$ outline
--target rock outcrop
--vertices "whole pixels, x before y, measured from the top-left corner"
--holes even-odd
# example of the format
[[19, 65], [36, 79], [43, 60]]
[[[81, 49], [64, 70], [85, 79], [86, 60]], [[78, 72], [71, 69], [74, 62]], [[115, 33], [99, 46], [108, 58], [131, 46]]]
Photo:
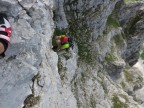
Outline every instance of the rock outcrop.
[[[144, 38], [143, 35], [143, 2], [127, 4], [125, 4], [123, 0], [104, 0], [102, 1], [96, 0], [21, 0], [0, 0], [0, 5], [1, 7], [0, 12], [6, 13], [12, 27], [12, 34], [11, 43], [6, 53], [6, 57], [0, 60], [1, 67], [0, 74], [0, 108], [143, 108], [143, 75], [137, 68], [131, 67], [137, 62]], [[69, 52], [62, 51], [56, 53], [51, 49], [53, 37], [62, 34], [67, 34], [75, 39], [73, 51], [71, 48]]]
[[120, 10], [120, 14], [119, 17], [120, 23], [122, 26], [124, 30], [126, 38], [127, 44], [127, 48], [125, 56], [126, 56], [126, 62], [127, 62], [132, 66], [138, 61], [140, 49], [142, 48], [143, 40], [144, 40], [143, 33], [144, 28], [143, 25], [143, 19], [144, 21], [143, 16], [144, 15], [143, 6], [144, 4], [142, 3], [135, 3], [133, 4], [134, 3], [130, 4], [123, 6], [124, 7]]

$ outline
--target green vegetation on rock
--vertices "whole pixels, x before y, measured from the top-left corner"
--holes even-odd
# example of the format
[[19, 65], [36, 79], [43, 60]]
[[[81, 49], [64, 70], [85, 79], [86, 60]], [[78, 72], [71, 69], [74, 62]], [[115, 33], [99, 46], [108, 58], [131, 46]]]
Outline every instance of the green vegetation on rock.
[[[83, 61], [88, 63], [92, 63], [95, 59], [93, 59], [97, 57], [92, 57], [96, 55], [94, 54], [92, 54], [91, 48], [91, 43], [89, 43], [90, 38], [91, 34], [91, 30], [92, 31], [90, 27], [89, 27], [87, 23], [87, 18], [89, 14], [89, 18], [92, 14], [93, 16], [93, 12], [91, 15], [91, 10], [92, 10], [91, 8], [87, 10], [86, 11], [84, 7], [83, 10], [75, 9], [73, 9], [73, 7], [78, 5], [78, 1], [76, 0], [73, 1], [71, 1], [65, 2], [64, 6], [65, 6], [64, 10], [67, 16], [69, 16], [69, 18], [67, 18], [68, 24], [69, 22], [68, 31], [69, 31], [68, 34], [74, 37], [74, 39], [78, 46], [78, 51], [79, 59]], [[79, 17], [79, 14], [83, 15], [83, 17]], [[70, 9], [66, 8], [69, 7]]]
[[140, 1], [144, 1], [144, 0], [124, 0], [125, 3], [131, 3]]
[[141, 13], [142, 14], [141, 12], [137, 12], [136, 16], [131, 20], [129, 22], [127, 25], [127, 29], [126, 27], [125, 32], [127, 36], [125, 37], [128, 37], [134, 34], [136, 29], [136, 23], [141, 20], [141, 15], [142, 17]]
[[127, 96], [123, 94], [120, 94], [118, 95], [126, 100], [126, 102], [129, 102], [129, 100]]
[[67, 32], [67, 29], [61, 29], [55, 28], [54, 35], [54, 36], [59, 35], [67, 34], [68, 30]]
[[123, 89], [126, 87], [126, 83], [123, 81], [120, 83]]
[[121, 3], [118, 2], [115, 6], [115, 8], [109, 16], [108, 16], [106, 25], [108, 30], [106, 31], [110, 31], [111, 29], [120, 27], [120, 24], [118, 18], [118, 13], [121, 7]]
[[107, 54], [107, 57], [106, 55], [105, 59], [107, 62], [111, 62], [115, 60], [116, 59], [114, 55], [112, 54]]
[[109, 15], [108, 19], [107, 20], [107, 26], [114, 28], [120, 27], [120, 24], [119, 23], [114, 16], [111, 15], [113, 14]]
[[124, 72], [125, 77], [128, 82], [133, 82], [133, 76], [129, 71], [125, 69]]
[[144, 60], [144, 51], [142, 51], [142, 53], [140, 55], [141, 59]]
[[105, 84], [103, 83], [105, 82], [101, 82], [101, 86], [102, 86], [105, 93], [106, 95], [108, 92], [108, 90]]
[[113, 38], [116, 44], [116, 45], [121, 46], [123, 45], [124, 39], [122, 35], [120, 34], [113, 37]]
[[116, 51], [117, 53], [116, 48], [115, 46], [111, 46], [111, 51], [106, 55], [105, 60], [107, 63], [114, 62], [116, 59], [117, 61], [117, 55], [115, 53]]
[[113, 108], [128, 108], [128, 105], [120, 101], [118, 96], [116, 95], [114, 95], [112, 99], [113, 104]]
[[94, 96], [92, 95], [90, 98], [90, 107], [92, 108], [96, 108], [96, 100]]

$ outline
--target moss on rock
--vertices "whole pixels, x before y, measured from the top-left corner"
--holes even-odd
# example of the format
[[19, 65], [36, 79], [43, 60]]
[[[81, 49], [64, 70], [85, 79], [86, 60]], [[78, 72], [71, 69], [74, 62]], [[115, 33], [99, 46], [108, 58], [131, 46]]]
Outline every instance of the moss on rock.
[[140, 56], [143, 61], [144, 59], [144, 52], [143, 50], [141, 54], [140, 52]]
[[112, 99], [113, 104], [113, 108], [128, 108], [128, 105], [127, 104], [120, 101], [119, 97], [115, 94]]
[[129, 81], [129, 83], [132, 82], [133, 82], [133, 76], [129, 71], [125, 69], [124, 72], [125, 77], [128, 83]]

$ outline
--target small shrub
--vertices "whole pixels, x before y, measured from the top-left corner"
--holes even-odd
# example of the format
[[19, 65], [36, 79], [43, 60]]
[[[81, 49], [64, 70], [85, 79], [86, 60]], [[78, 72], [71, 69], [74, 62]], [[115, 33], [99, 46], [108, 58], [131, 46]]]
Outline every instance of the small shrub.
[[115, 28], [120, 27], [120, 25], [118, 21], [117, 22], [116, 18], [112, 17], [112, 15], [110, 15], [107, 20], [107, 26], [109, 26], [113, 28]]
[[24, 100], [24, 104], [23, 108], [30, 108], [36, 105], [36, 103], [37, 105], [40, 100], [40, 96], [35, 97], [33, 94], [29, 94], [31, 95], [28, 95], [26, 99]]

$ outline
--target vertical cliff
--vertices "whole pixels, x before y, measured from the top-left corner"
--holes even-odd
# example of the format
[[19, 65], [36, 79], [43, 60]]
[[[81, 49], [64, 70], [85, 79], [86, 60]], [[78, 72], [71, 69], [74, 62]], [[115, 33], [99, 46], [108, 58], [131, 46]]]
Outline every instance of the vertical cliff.
[[[77, 68], [73, 78], [71, 81], [71, 87], [75, 97], [77, 101], [77, 106], [80, 108], [113, 108], [131, 108], [142, 107], [137, 104], [141, 104], [142, 100], [137, 97], [135, 93], [138, 90], [142, 88], [143, 82], [142, 74], [139, 70], [132, 67], [137, 61], [139, 57], [139, 52], [144, 39], [142, 38], [143, 30], [142, 22], [143, 12], [142, 8], [144, 3], [133, 3], [127, 4], [123, 1], [115, 1], [117, 0], [109, 1], [88, 1], [84, 0], [80, 1], [72, 0], [65, 0], [63, 1], [57, 1], [55, 13], [55, 23], [56, 25], [55, 34], [60, 34], [59, 30], [60, 31], [74, 37], [78, 50]], [[66, 74], [70, 72], [64, 64], [69, 64], [64, 60], [63, 54], [59, 54], [59, 65], [61, 62], [62, 69], [59, 70], [61, 78], [65, 83], [70, 82]]]
[[[6, 53], [6, 57], [0, 60], [1, 67], [0, 74], [0, 108], [143, 108], [143, 75], [137, 68], [132, 67], [137, 61], [139, 57], [139, 51], [141, 50], [144, 39], [143, 34], [143, 2], [126, 3], [121, 0], [104, 0], [102, 1], [96, 0], [21, 0], [0, 0], [0, 5], [1, 7], [0, 12], [6, 13], [12, 26], [12, 34], [11, 43]], [[62, 34], [67, 34], [75, 39], [74, 48], [67, 52], [63, 51], [55, 52], [52, 49], [52, 40], [55, 35], [59, 35]]]

